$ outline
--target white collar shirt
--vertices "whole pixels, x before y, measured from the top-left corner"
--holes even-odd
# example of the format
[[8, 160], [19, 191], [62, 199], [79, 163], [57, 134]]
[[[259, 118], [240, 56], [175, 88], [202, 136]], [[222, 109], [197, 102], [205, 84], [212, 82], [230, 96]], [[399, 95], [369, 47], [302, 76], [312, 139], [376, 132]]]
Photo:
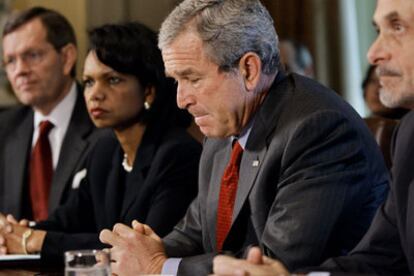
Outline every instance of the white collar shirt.
[[53, 165], [53, 169], [56, 169], [58, 162], [63, 141], [68, 128], [74, 107], [76, 102], [77, 92], [76, 84], [74, 81], [69, 92], [56, 106], [46, 117], [40, 113], [35, 111], [34, 116], [34, 130], [32, 140], [32, 148], [33, 148], [38, 138], [39, 134], [39, 125], [41, 121], [47, 120], [51, 122], [54, 126], [51, 130], [49, 134], [49, 140], [51, 148], [52, 154]]

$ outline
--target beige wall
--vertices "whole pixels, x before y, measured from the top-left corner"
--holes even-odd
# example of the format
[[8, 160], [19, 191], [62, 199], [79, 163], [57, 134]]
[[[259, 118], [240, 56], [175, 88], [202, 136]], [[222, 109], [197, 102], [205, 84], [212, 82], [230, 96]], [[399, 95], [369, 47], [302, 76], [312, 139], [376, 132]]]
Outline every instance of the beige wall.
[[[114, 23], [133, 20], [137, 20], [147, 25], [157, 32], [161, 23], [170, 11], [181, 0], [11, 0], [11, 10], [20, 10], [35, 6], [41, 6], [53, 9], [58, 11], [68, 18], [75, 30], [78, 41], [79, 56], [77, 67], [78, 77], [80, 77], [83, 67], [83, 61], [86, 55], [87, 43], [87, 30], [105, 23]], [[0, 106], [9, 105], [14, 102], [12, 97], [8, 96], [6, 91], [10, 88], [3, 84], [0, 88]]]

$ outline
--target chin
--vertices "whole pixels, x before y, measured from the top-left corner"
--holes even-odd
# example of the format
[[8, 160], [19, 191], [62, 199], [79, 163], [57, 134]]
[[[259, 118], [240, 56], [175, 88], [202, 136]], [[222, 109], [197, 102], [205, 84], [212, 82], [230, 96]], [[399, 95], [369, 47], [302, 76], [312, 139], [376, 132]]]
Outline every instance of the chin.
[[107, 122], [99, 120], [92, 120], [94, 124], [97, 128], [112, 128], [113, 126], [113, 125]]

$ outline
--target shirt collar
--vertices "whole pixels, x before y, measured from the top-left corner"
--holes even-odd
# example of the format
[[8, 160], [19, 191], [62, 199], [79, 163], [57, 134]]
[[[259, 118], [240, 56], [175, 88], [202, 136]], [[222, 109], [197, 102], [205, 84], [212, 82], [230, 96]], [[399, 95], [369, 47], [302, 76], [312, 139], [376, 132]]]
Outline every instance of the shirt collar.
[[240, 135], [238, 136], [232, 136], [231, 139], [232, 142], [237, 139], [239, 143], [243, 150], [245, 150], [246, 145], [255, 120], [255, 115], [250, 121], [242, 130]]
[[74, 81], [69, 92], [56, 106], [47, 116], [35, 111], [34, 116], [34, 127], [37, 128], [41, 121], [47, 120], [51, 122], [56, 127], [66, 129], [69, 124], [70, 118], [72, 116], [68, 116], [68, 114], [72, 114], [75, 105], [76, 99], [76, 84]]

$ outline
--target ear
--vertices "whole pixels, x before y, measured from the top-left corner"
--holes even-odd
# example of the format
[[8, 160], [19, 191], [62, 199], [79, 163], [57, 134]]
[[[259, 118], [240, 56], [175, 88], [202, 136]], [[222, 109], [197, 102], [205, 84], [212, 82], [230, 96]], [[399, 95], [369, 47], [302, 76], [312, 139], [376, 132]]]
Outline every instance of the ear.
[[156, 93], [156, 89], [154, 85], [150, 84], [146, 86], [144, 93], [144, 101], [148, 102], [151, 106], [152, 105], [155, 99]]
[[63, 59], [63, 71], [65, 75], [70, 75], [71, 69], [72, 71], [73, 66], [76, 66], [77, 54], [77, 49], [75, 45], [71, 43], [70, 43], [62, 47], [60, 51]]
[[260, 58], [257, 54], [252, 52], [247, 52], [249, 53], [244, 54], [240, 60], [239, 63], [239, 69], [243, 78], [245, 85], [246, 90], [249, 91], [254, 91], [259, 83], [262, 72], [261, 66], [262, 68], [262, 66]]

